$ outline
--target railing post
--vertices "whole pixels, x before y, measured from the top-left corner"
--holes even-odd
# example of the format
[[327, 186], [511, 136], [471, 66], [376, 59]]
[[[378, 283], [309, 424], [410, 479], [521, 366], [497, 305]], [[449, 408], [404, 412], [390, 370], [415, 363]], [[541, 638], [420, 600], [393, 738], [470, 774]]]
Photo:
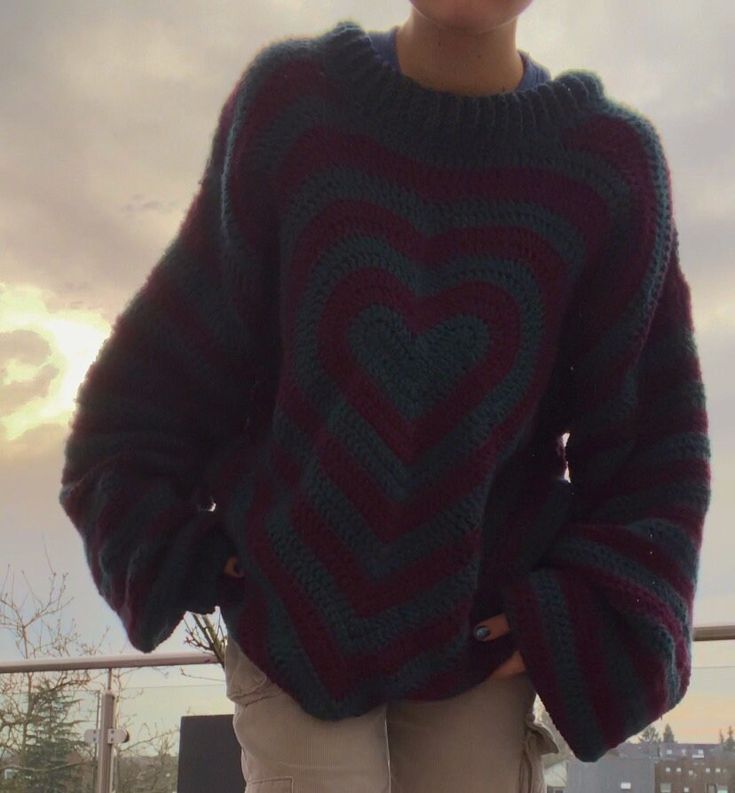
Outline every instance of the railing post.
[[129, 734], [125, 728], [115, 729], [117, 697], [111, 689], [112, 681], [112, 669], [108, 667], [108, 675], [107, 688], [102, 692], [101, 709], [98, 702], [98, 724], [96, 730], [86, 730], [84, 739], [91, 743], [95, 742], [97, 747], [96, 793], [112, 793], [113, 772], [113, 753], [115, 745], [129, 740]]
[[112, 735], [114, 725], [115, 695], [110, 689], [103, 691], [100, 719], [97, 732], [97, 778], [96, 793], [112, 793], [112, 754], [113, 750]]

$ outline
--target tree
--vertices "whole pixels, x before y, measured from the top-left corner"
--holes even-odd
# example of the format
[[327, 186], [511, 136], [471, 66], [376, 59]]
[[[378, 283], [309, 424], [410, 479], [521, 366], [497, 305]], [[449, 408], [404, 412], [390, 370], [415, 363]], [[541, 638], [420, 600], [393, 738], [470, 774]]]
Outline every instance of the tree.
[[[63, 670], [56, 672], [25, 672], [0, 674], [0, 793], [94, 793], [96, 772], [96, 747], [82, 740], [81, 723], [96, 725], [98, 716], [93, 707], [85, 714], [79, 694], [84, 693], [96, 682], [98, 693], [107, 682], [108, 670]], [[28, 593], [20, 599], [16, 595], [15, 575], [9, 568], [4, 581], [0, 582], [0, 633], [12, 635], [20, 658], [87, 656], [97, 655], [109, 629], [104, 631], [98, 643], [92, 644], [80, 640], [73, 618], [68, 625], [63, 623], [63, 614], [71, 599], [64, 599], [67, 573], [59, 579], [45, 554], [50, 571], [49, 596], [38, 597], [22, 571]], [[134, 757], [131, 748], [154, 747], [154, 769], [144, 769], [135, 785], [119, 784], [115, 788], [120, 793], [168, 793], [176, 789], [176, 758], [171, 757], [169, 749], [179, 730], [170, 730], [160, 734], [151, 734], [133, 744], [125, 744], [130, 765], [144, 766], [152, 757]], [[109, 673], [120, 707], [133, 697], [127, 694], [124, 680], [136, 670], [111, 669]], [[94, 699], [88, 695], [85, 699], [88, 711]], [[28, 594], [33, 600], [27, 605]]]
[[151, 738], [131, 745], [126, 744], [120, 749], [114, 790], [118, 793], [171, 793], [177, 789], [178, 756], [170, 751], [178, 741], [178, 730], [171, 730], [154, 737], [158, 742], [154, 756], [140, 754], [134, 750], [141, 745], [151, 744]]
[[669, 723], [666, 723], [664, 729], [662, 741], [665, 742], [671, 742], [671, 743], [675, 742], [675, 738], [671, 727]]
[[184, 643], [188, 645], [214, 654], [220, 665], [224, 669], [224, 655], [227, 636], [222, 625], [221, 614], [218, 609], [218, 619], [216, 627], [207, 615], [191, 614], [195, 624], [193, 628], [184, 618], [184, 624], [186, 629]]
[[727, 740], [723, 739], [722, 731], [720, 729], [719, 735], [720, 739], [720, 743], [726, 750], [733, 751], [735, 750], [735, 739], [733, 735], [733, 728], [731, 724], [728, 728], [728, 736]]
[[638, 742], [640, 744], [649, 744], [660, 743], [661, 739], [657, 730], [653, 724], [649, 724], [639, 735]]
[[50, 680], [44, 678], [31, 693], [33, 701], [32, 709], [37, 717], [29, 731], [24, 763], [25, 768], [21, 777], [26, 779], [26, 793], [75, 793], [84, 787], [83, 769], [74, 758], [83, 755], [86, 745], [75, 728], [84, 720], [70, 718], [73, 707], [82, 700], [74, 697], [68, 687], [56, 688]]
[[[93, 790], [94, 748], [72, 737], [70, 730], [77, 723], [72, 712], [79, 701], [75, 693], [87, 687], [94, 676], [94, 670], [63, 670], [55, 673], [32, 671], [0, 675], [0, 792], [7, 793], [49, 790], [66, 791], [64, 780], [75, 779], [75, 791], [86, 793]], [[57, 575], [52, 569], [49, 593], [45, 598], [38, 597], [23, 574], [32, 601], [29, 608], [26, 604], [27, 594], [20, 602], [15, 596], [15, 577], [9, 568], [0, 588], [0, 633], [11, 634], [20, 658], [28, 659], [38, 657], [67, 657], [71, 654], [95, 654], [96, 647], [80, 640], [72, 619], [71, 626], [62, 625], [61, 616], [68, 602], [64, 600], [66, 574], [57, 583]]]

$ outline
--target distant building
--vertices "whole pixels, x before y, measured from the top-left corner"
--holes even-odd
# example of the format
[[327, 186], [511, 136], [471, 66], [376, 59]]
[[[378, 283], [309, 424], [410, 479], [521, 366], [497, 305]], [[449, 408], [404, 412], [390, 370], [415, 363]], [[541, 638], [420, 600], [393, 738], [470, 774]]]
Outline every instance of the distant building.
[[567, 759], [557, 755], [544, 755], [546, 789], [547, 793], [735, 793], [735, 751], [729, 751], [720, 744], [663, 742], [648, 744], [625, 742], [608, 752], [595, 763], [583, 763], [573, 758]]

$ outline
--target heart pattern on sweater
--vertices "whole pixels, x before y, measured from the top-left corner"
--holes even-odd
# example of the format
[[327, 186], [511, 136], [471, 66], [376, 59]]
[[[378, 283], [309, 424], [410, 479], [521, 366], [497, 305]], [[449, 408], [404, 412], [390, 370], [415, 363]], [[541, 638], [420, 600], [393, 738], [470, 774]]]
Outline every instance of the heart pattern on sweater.
[[452, 282], [442, 287], [437, 274], [431, 294], [419, 295], [397, 277], [386, 283], [386, 272], [365, 267], [339, 279], [320, 308], [318, 334], [318, 357], [315, 362], [323, 372], [315, 382], [330, 383], [402, 460], [410, 465], [407, 454], [418, 460], [438, 444], [479, 405], [486, 404], [488, 412], [483, 434], [477, 432], [478, 444], [484, 444], [504, 406], [503, 394], [498, 391], [518, 364], [519, 324], [518, 307], [501, 284], [479, 280], [455, 284], [456, 275], [446, 269], [446, 277]]
[[397, 410], [409, 421], [414, 421], [451, 394], [460, 378], [486, 356], [489, 339], [486, 325], [475, 317], [461, 315], [449, 318], [419, 333], [408, 328], [405, 319], [398, 311], [382, 305], [365, 311], [356, 319], [348, 334], [351, 348], [360, 365], [391, 399]]

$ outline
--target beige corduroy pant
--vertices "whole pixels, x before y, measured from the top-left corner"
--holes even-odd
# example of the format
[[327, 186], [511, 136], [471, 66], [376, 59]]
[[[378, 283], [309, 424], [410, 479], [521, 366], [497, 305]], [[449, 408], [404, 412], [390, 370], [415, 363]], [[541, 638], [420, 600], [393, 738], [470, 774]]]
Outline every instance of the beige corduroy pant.
[[233, 727], [242, 751], [241, 764], [249, 793], [545, 793], [542, 754], [559, 750], [550, 732], [534, 718], [533, 707], [536, 692], [527, 673], [504, 678], [491, 678], [456, 697], [433, 702], [405, 701], [386, 703], [358, 717], [334, 721], [319, 720], [308, 714], [245, 655], [237, 643], [229, 637], [225, 657], [226, 696], [235, 704]]

